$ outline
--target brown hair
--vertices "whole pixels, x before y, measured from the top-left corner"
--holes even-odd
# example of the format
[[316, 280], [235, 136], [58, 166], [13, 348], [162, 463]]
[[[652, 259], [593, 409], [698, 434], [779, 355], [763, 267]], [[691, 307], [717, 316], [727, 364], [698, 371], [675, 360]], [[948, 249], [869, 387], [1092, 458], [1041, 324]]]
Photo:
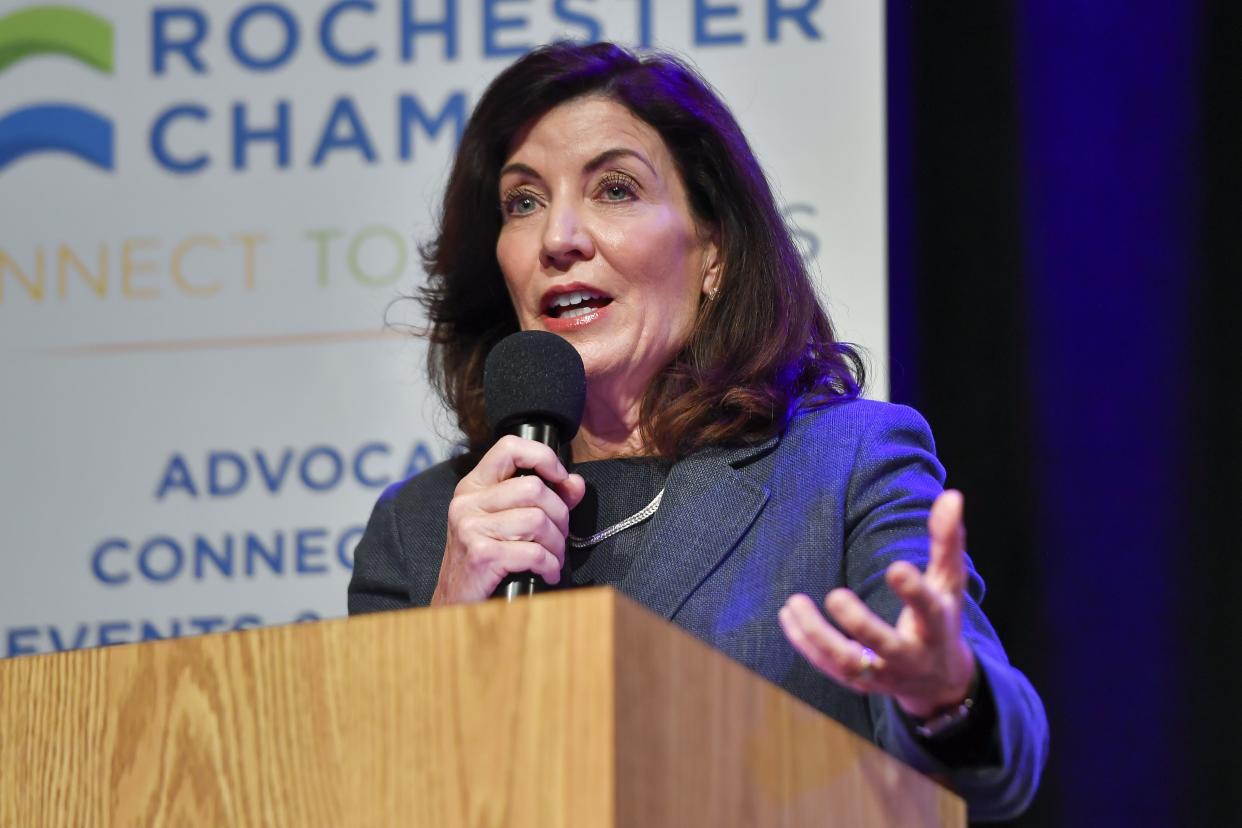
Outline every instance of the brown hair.
[[697, 220], [720, 233], [722, 266], [717, 299], [703, 302], [688, 341], [647, 390], [640, 409], [640, 428], [646, 449], [668, 458], [678, 458], [706, 445], [755, 442], [783, 430], [799, 407], [816, 407], [859, 396], [864, 379], [862, 362], [852, 346], [837, 341], [762, 170], [731, 113], [702, 77], [678, 59], [658, 52], [639, 56], [613, 44], [556, 43], [536, 49], [503, 71], [484, 93], [466, 126], [445, 193], [438, 235], [422, 252], [429, 279], [420, 296], [429, 314], [429, 377], [473, 449], [484, 450], [492, 438], [485, 419], [482, 389], [483, 364], [493, 344], [519, 328], [494, 251], [502, 220], [498, 195], [498, 174], [522, 128], [561, 103], [585, 95], [599, 95], [620, 103], [659, 132], [677, 165]]

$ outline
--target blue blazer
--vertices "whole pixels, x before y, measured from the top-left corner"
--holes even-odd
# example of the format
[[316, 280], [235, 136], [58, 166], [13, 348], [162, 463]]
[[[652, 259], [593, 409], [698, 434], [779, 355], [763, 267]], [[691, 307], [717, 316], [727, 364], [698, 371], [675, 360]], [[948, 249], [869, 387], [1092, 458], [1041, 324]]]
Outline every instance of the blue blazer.
[[[975, 655], [996, 714], [991, 759], [981, 766], [947, 767], [926, 749], [888, 697], [860, 695], [835, 683], [805, 661], [786, 641], [776, 616], [789, 595], [800, 591], [819, 601], [835, 587], [846, 586], [858, 594], [878, 615], [894, 623], [903, 605], [883, 580], [888, 564], [902, 558], [925, 568], [928, 559], [927, 518], [932, 501], [942, 490], [945, 472], [935, 456], [930, 430], [921, 416], [907, 407], [858, 400], [798, 414], [784, 433], [754, 446], [706, 448], [674, 464], [643, 548], [616, 588], [874, 742], [915, 768], [940, 777], [967, 800], [971, 819], [1006, 819], [1023, 810], [1035, 792], [1047, 753], [1047, 723], [1042, 703], [1025, 677], [1010, 665], [995, 632], [979, 607], [984, 587], [971, 563], [962, 630]], [[468, 470], [462, 458], [440, 464], [383, 492], [356, 552], [348, 605], [351, 614], [428, 604], [436, 584], [446, 538], [446, 512], [456, 484]]]

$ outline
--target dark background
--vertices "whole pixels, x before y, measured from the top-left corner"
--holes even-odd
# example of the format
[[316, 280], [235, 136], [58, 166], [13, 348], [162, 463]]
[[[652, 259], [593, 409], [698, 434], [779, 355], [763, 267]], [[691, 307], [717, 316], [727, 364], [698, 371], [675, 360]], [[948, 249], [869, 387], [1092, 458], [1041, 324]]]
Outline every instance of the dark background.
[[1051, 0], [933, 3], [889, 0], [888, 23], [892, 399], [920, 408], [932, 425], [951, 485], [966, 493], [970, 551], [989, 588], [984, 605], [1016, 664], [1031, 677], [1046, 703], [1052, 730], [1051, 758], [1035, 805], [1014, 825], [1242, 825], [1242, 704], [1233, 663], [1242, 646], [1242, 373], [1242, 300], [1238, 262], [1242, 260], [1242, 59], [1242, 2]]

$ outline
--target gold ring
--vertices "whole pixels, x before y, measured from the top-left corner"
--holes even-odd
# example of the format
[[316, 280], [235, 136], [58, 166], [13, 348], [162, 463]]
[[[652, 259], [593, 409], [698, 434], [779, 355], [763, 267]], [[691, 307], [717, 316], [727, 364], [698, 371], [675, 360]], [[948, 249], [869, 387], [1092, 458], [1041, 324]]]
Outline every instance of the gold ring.
[[876, 659], [876, 653], [870, 648], [863, 646], [859, 658], [859, 669], [853, 680], [860, 682], [869, 682], [873, 677], [873, 670]]

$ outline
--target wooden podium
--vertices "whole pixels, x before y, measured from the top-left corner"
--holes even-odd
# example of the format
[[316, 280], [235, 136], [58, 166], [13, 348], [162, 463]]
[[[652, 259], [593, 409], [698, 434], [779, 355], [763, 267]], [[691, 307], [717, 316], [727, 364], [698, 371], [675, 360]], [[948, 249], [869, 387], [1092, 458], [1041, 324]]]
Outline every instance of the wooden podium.
[[580, 828], [688, 826], [961, 826], [966, 821], [963, 801], [781, 690], [608, 588], [545, 595], [526, 601], [428, 609], [0, 661], [0, 825], [339, 826], [525, 826]]

